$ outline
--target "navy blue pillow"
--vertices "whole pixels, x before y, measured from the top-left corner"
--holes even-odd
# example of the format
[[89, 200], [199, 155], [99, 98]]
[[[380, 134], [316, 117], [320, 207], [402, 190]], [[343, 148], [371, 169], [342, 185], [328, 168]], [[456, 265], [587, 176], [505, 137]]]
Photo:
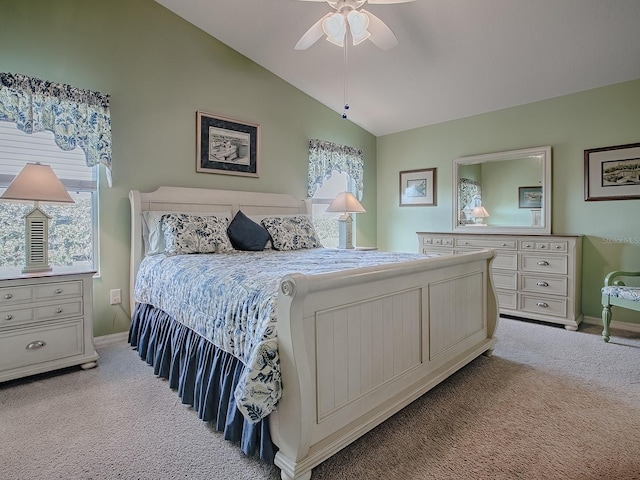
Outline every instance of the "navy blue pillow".
[[242, 211], [238, 211], [228, 227], [227, 232], [230, 240], [234, 248], [238, 250], [253, 251], [263, 251], [270, 237], [268, 231], [261, 225], [248, 218]]

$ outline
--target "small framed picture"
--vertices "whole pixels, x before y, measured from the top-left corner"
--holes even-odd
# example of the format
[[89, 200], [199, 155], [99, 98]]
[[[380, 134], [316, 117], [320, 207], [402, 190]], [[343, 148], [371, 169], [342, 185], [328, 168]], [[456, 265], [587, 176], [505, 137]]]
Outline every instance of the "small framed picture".
[[584, 150], [585, 190], [585, 201], [640, 199], [640, 143], [632, 144], [607, 147]]
[[519, 198], [518, 204], [519, 208], [540, 209], [542, 206], [542, 199], [543, 195], [541, 186], [533, 186], [529, 187], [519, 187]]
[[237, 120], [204, 112], [197, 111], [197, 137], [196, 172], [258, 177], [260, 168], [260, 125]]
[[436, 188], [436, 168], [429, 168], [427, 169], [411, 170], [399, 172], [399, 190], [400, 206], [433, 206], [437, 205]]

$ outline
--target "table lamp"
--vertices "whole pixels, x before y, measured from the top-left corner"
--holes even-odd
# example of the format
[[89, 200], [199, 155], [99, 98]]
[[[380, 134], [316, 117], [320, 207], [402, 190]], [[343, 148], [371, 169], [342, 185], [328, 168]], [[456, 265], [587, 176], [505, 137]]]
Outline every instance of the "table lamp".
[[25, 251], [25, 266], [21, 272], [25, 273], [42, 272], [51, 270], [48, 260], [48, 224], [50, 217], [39, 208], [39, 202], [64, 203], [75, 203], [62, 183], [53, 171], [50, 166], [37, 163], [27, 163], [25, 166], [9, 185], [4, 193], [0, 196], [1, 200], [34, 201], [34, 208], [25, 217], [26, 236]]
[[339, 241], [338, 248], [345, 249], [353, 249], [354, 247], [352, 241], [352, 221], [351, 213], [365, 213], [366, 211], [352, 193], [348, 192], [340, 192], [325, 211], [330, 212], [340, 212], [344, 214], [338, 218], [339, 226]]
[[471, 216], [474, 217], [475, 225], [484, 226], [486, 225], [483, 222], [485, 218], [490, 216], [486, 209], [482, 206], [478, 206], [472, 209]]

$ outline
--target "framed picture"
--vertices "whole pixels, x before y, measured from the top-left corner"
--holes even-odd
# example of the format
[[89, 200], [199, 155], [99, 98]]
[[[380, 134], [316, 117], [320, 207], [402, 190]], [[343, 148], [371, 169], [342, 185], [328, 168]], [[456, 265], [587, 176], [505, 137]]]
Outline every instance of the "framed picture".
[[533, 186], [529, 187], [519, 187], [519, 199], [518, 204], [519, 208], [541, 209], [542, 205], [542, 199], [543, 195], [541, 186]]
[[585, 192], [585, 201], [640, 199], [640, 143], [607, 147], [584, 150]]
[[237, 120], [204, 112], [197, 111], [197, 137], [196, 172], [258, 177], [260, 169], [260, 125]]
[[437, 205], [436, 188], [436, 168], [430, 168], [428, 169], [412, 170], [399, 172], [399, 187], [400, 206], [433, 206]]

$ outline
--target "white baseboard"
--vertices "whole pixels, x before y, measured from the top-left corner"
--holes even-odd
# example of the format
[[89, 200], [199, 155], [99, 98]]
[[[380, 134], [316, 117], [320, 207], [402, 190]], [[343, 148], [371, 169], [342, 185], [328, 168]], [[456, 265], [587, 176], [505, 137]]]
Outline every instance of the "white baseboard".
[[114, 344], [119, 343], [127, 342], [128, 338], [128, 332], [119, 332], [121, 333], [112, 334], [96, 337], [94, 337], [94, 346], [97, 348]]
[[[611, 320], [610, 328], [614, 329], [618, 329], [638, 333], [640, 333], [640, 323], [622, 322]], [[602, 322], [601, 318], [592, 317], [584, 316], [583, 321], [588, 324], [598, 325], [602, 326]]]

